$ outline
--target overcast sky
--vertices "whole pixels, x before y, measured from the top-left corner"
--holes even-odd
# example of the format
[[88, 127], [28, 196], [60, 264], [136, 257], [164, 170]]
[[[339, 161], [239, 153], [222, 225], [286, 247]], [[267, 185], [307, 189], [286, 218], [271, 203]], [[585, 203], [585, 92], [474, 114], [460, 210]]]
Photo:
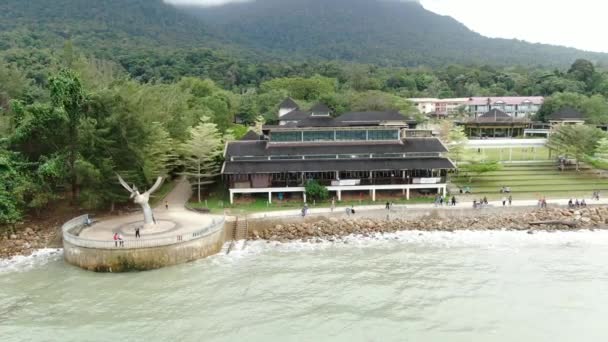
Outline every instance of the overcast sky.
[[[424, 7], [434, 12], [453, 17], [475, 31], [489, 37], [516, 38], [528, 41], [568, 46], [586, 50], [608, 52], [608, 39], [604, 36], [608, 31], [605, 21], [608, 16], [608, 1], [603, 0], [446, 0], [420, 0]], [[228, 2], [238, 2], [247, 0], [165, 0], [166, 2], [211, 5], [216, 5]]]

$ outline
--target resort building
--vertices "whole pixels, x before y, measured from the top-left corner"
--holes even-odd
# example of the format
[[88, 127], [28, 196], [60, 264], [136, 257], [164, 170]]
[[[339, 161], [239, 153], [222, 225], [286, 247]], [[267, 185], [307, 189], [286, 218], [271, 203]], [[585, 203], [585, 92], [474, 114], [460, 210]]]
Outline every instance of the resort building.
[[585, 123], [585, 118], [583, 114], [579, 111], [570, 107], [565, 107], [556, 112], [549, 116], [548, 120], [552, 128], [558, 127], [562, 125], [581, 125]]
[[[579, 111], [571, 107], [565, 107], [547, 117], [549, 123], [533, 123], [529, 128], [524, 130], [524, 137], [541, 136], [547, 137], [556, 130], [563, 125], [583, 125], [586, 121], [584, 115]], [[598, 128], [602, 128], [602, 126], [598, 126]]]
[[481, 115], [471, 118], [458, 124], [464, 125], [466, 134], [472, 138], [511, 138], [524, 135], [524, 131], [531, 126], [531, 122], [528, 118], [514, 117], [498, 109], [493, 109]]
[[378, 194], [410, 198], [414, 194], [446, 193], [446, 173], [456, 167], [445, 155], [447, 148], [436, 138], [430, 137], [429, 132], [415, 131], [415, 123], [398, 112], [352, 112], [333, 118], [327, 106], [318, 103], [306, 112], [296, 108], [279, 116], [279, 125], [264, 126], [262, 135], [248, 134], [244, 140], [227, 143], [224, 154], [225, 160], [222, 170], [223, 177], [229, 188], [231, 204], [239, 196], [246, 194], [263, 194], [268, 196], [268, 202], [290, 198], [302, 199], [306, 203], [306, 184], [313, 179], [327, 188], [338, 202], [345, 196], [368, 197], [375, 201]]
[[457, 114], [461, 108], [466, 111], [469, 98], [450, 98], [446, 99], [430, 98], [410, 98], [409, 101], [414, 103], [414, 104], [420, 113], [440, 118], [443, 118]]
[[538, 112], [544, 101], [544, 97], [535, 96], [530, 97], [471, 97], [467, 103], [468, 109], [471, 117], [476, 118], [494, 109], [497, 109], [513, 118], [530, 118]]

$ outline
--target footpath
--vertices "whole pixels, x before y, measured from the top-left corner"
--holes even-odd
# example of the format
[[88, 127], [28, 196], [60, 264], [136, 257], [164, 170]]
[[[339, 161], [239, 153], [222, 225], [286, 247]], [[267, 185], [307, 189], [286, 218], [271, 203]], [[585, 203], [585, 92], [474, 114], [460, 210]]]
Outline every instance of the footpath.
[[[473, 202], [459, 202], [455, 206], [428, 204], [394, 204], [389, 212], [424, 211], [429, 212], [433, 210], [458, 210], [473, 209]], [[287, 218], [291, 217], [302, 216], [302, 208], [288, 210], [261, 212], [248, 214], [247, 218], [251, 219], [274, 218]], [[386, 203], [375, 205], [368, 205], [354, 206], [357, 217], [363, 214], [367, 216], [376, 216], [386, 213]], [[333, 211], [329, 208], [319, 208], [309, 207], [308, 211], [306, 216], [331, 215], [345, 215], [346, 209], [351, 207], [337, 205]], [[538, 200], [514, 200], [510, 206], [507, 202], [505, 209], [515, 209], [538, 208]], [[547, 199], [547, 207], [551, 208], [560, 207], [567, 207], [570, 199]], [[482, 213], [489, 208], [497, 210], [503, 207], [502, 201], [499, 200], [490, 201], [483, 209], [478, 209]], [[585, 199], [587, 206], [608, 205], [608, 198], [602, 198], [598, 200]]]

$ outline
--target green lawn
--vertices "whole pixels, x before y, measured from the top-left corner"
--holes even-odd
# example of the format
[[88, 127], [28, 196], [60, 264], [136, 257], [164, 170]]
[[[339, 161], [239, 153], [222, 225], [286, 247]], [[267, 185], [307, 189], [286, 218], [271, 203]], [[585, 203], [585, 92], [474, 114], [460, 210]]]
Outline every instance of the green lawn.
[[[211, 194], [207, 196], [200, 204], [195, 199], [188, 204], [193, 208], [210, 208], [212, 213], [223, 213], [226, 209], [229, 213], [240, 214], [259, 212], [298, 209], [302, 208], [303, 204], [301, 201], [295, 199], [279, 201], [275, 196], [271, 204], [268, 203], [267, 194], [259, 194], [253, 195], [246, 201], [242, 200], [238, 200], [234, 205], [230, 205], [228, 195], [223, 192], [218, 185]], [[434, 195], [430, 195], [426, 197], [413, 197], [409, 200], [392, 197], [388, 199], [378, 192], [378, 197], [375, 203], [368, 197], [361, 199], [345, 199], [344, 201], [335, 203], [338, 206], [354, 206], [378, 204], [383, 204], [388, 200], [396, 204], [407, 204], [430, 203], [434, 202]], [[329, 208], [331, 205], [331, 199], [323, 201], [308, 201], [309, 208]]]
[[464, 174], [452, 177], [451, 182], [458, 187], [463, 188], [469, 186], [474, 194], [467, 197], [475, 198], [485, 196], [491, 199], [497, 199], [505, 196], [499, 192], [502, 186], [510, 187], [512, 196], [517, 199], [534, 199], [543, 196], [550, 198], [586, 198], [591, 197], [592, 192], [598, 190], [608, 192], [608, 179], [598, 178], [584, 170], [579, 172], [572, 170], [562, 172], [557, 170], [555, 163], [545, 162], [536, 162], [538, 163], [511, 165], [513, 164], [505, 164], [500, 171], [489, 172], [472, 178]]

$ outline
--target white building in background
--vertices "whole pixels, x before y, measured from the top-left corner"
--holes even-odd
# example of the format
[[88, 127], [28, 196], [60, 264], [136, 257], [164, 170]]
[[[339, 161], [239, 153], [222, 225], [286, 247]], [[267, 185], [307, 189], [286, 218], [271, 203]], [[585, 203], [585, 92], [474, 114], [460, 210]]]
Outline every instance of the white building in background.
[[537, 113], [540, 109], [544, 101], [544, 97], [538, 96], [532, 96], [528, 97], [471, 97], [467, 103], [469, 111], [471, 117], [478, 117], [488, 112], [493, 109], [498, 109], [514, 118], [529, 118]]
[[532, 96], [528, 97], [481, 97], [440, 99], [434, 98], [410, 98], [409, 101], [413, 102], [420, 113], [441, 117], [456, 114], [462, 108], [469, 113], [471, 117], [478, 117], [494, 109], [498, 109], [515, 118], [529, 118], [537, 113], [544, 102], [544, 98], [540, 96]]
[[462, 107], [466, 108], [469, 98], [450, 98], [446, 99], [430, 98], [410, 98], [409, 101], [414, 103], [419, 112], [423, 114], [427, 114], [437, 116], [445, 116], [457, 114], [460, 108]]

